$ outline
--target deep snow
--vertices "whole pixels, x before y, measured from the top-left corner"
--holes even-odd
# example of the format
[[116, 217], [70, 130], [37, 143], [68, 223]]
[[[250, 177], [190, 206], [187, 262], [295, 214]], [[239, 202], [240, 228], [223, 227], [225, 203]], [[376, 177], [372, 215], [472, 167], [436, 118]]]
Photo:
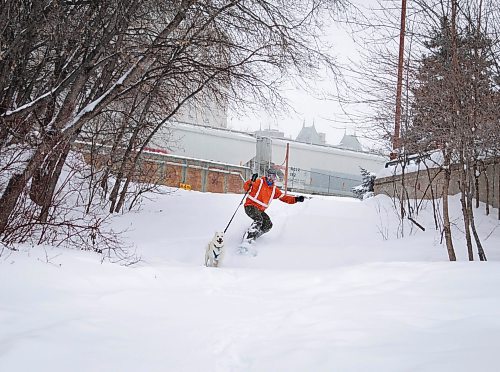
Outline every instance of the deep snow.
[[[98, 254], [51, 247], [22, 248], [20, 252], [4, 252], [0, 258], [0, 371], [379, 371], [497, 371], [499, 362], [496, 352], [500, 344], [500, 231], [495, 209], [490, 217], [484, 216], [483, 208], [477, 211], [479, 228], [489, 262], [467, 262], [464, 239], [454, 239], [460, 262], [450, 263], [429, 211], [421, 213], [417, 219], [428, 229], [424, 232], [406, 225], [404, 238], [396, 239], [398, 223], [390, 199], [381, 196], [362, 201], [348, 198], [316, 197], [294, 205], [274, 201], [269, 210], [275, 227], [256, 242], [257, 257], [237, 256], [234, 250], [250, 221], [240, 208], [226, 235], [226, 257], [220, 269], [203, 267], [204, 248], [215, 231], [224, 229], [242, 196], [179, 191], [144, 202], [142, 211], [121, 216], [112, 223], [116, 229], [128, 228], [127, 237], [143, 260], [135, 266], [126, 267], [101, 261]], [[453, 197], [454, 217], [459, 215], [459, 200]], [[454, 218], [454, 229], [461, 229], [460, 221]]]

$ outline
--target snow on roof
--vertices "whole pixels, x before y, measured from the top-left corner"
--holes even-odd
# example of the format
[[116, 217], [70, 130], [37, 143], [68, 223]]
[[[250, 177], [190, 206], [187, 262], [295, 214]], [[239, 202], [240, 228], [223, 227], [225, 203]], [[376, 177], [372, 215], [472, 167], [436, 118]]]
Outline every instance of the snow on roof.
[[[404, 163], [404, 173], [410, 173], [415, 172], [429, 168], [435, 168], [440, 167], [443, 163], [443, 157], [441, 151], [437, 151], [423, 155], [408, 156], [408, 159]], [[386, 163], [384, 168], [377, 172], [377, 177], [379, 178], [390, 177], [396, 175], [401, 175], [403, 172], [403, 165], [402, 161], [393, 161]]]

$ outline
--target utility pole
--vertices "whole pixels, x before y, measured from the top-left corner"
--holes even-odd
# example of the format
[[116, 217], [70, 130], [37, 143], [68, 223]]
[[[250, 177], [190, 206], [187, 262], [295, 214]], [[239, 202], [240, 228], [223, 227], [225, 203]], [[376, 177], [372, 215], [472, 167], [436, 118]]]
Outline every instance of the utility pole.
[[405, 27], [406, 15], [406, 0], [402, 0], [401, 19], [400, 33], [398, 66], [397, 81], [396, 101], [395, 118], [395, 124], [393, 140], [393, 150], [391, 154], [391, 159], [395, 159], [399, 151], [401, 145], [400, 138], [401, 109], [402, 83], [403, 70], [404, 50]]
[[289, 161], [288, 163], [289, 157], [289, 144], [288, 142], [286, 146], [285, 167], [285, 174], [284, 191], [285, 195], [287, 194], [288, 178], [288, 171]]

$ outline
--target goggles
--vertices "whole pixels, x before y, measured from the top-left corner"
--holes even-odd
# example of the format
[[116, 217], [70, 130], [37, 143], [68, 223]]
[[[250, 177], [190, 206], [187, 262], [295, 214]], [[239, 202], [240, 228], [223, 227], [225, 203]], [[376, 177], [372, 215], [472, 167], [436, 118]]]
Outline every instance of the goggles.
[[277, 174], [275, 173], [269, 173], [267, 176], [267, 178], [272, 179], [270, 180], [276, 181], [277, 179]]

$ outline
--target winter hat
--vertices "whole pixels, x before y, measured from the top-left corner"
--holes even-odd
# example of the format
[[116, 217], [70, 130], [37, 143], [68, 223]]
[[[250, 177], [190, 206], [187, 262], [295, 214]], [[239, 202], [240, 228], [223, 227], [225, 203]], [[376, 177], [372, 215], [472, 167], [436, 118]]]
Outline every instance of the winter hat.
[[276, 181], [274, 180], [278, 179], [278, 174], [276, 170], [272, 168], [268, 168], [266, 171], [266, 177], [270, 179], [271, 180]]

